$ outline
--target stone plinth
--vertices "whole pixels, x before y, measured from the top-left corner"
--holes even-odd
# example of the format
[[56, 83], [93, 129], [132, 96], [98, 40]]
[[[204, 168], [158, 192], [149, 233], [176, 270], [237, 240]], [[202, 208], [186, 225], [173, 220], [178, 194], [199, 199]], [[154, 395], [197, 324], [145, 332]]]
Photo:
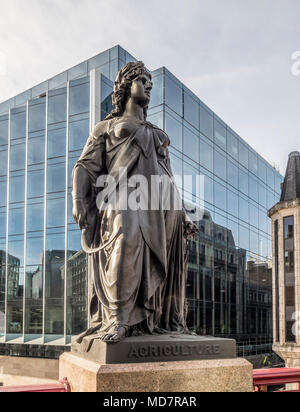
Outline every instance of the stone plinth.
[[162, 335], [150, 335], [125, 338], [121, 343], [107, 344], [98, 339], [86, 337], [81, 344], [76, 343], [76, 337], [72, 342], [72, 353], [87, 360], [103, 364], [112, 364], [156, 362], [200, 360], [227, 359], [236, 357], [236, 342], [231, 339], [223, 339], [211, 337], [205, 337], [194, 335], [186, 335], [166, 334]]
[[244, 359], [201, 360], [139, 363], [123, 364], [109, 364], [105, 365], [87, 360], [72, 353], [64, 353], [60, 358], [60, 378], [67, 377], [73, 392], [253, 392], [253, 386], [252, 365]]
[[277, 343], [273, 345], [273, 351], [285, 361], [285, 366], [288, 368], [300, 368], [300, 347], [296, 344], [290, 343], [286, 343], [281, 345]]

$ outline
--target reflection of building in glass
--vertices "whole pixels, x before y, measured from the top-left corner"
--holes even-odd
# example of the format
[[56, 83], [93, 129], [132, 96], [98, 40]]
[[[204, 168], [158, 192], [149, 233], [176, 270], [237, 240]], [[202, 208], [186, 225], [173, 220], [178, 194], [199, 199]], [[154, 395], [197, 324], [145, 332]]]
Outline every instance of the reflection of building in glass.
[[210, 213], [205, 212], [202, 219], [198, 221], [199, 235], [189, 246], [190, 259], [188, 276], [187, 293], [190, 308], [189, 315], [189, 326], [195, 329], [196, 333], [224, 336], [229, 336], [242, 340], [252, 335], [270, 336], [272, 332], [271, 325], [271, 310], [272, 276], [270, 263], [247, 261], [247, 251], [237, 247], [231, 230], [213, 222]]
[[[19, 260], [18, 269], [0, 257], [0, 312], [7, 322], [0, 322], [0, 333], [5, 335], [2, 340], [12, 342], [10, 334], [21, 336], [28, 342], [38, 336], [63, 344], [70, 343], [70, 336], [78, 333], [87, 326], [86, 288], [86, 257], [81, 250], [80, 232], [72, 217], [71, 182], [72, 169], [84, 146], [92, 124], [104, 118], [111, 109], [111, 97], [115, 76], [118, 69], [134, 58], [121, 47], [116, 46], [32, 88], [0, 105], [0, 249]], [[272, 251], [271, 240], [271, 225], [266, 212], [279, 198], [282, 176], [167, 69], [163, 67], [153, 71], [153, 88], [147, 120], [167, 131], [171, 141], [169, 152], [174, 175], [204, 176], [203, 190], [198, 192], [197, 182], [182, 179], [181, 189], [184, 201], [204, 209], [206, 214], [199, 220], [200, 234], [190, 245], [190, 262], [188, 279], [189, 325], [200, 333], [237, 337], [239, 341], [257, 337], [270, 339], [269, 319], [271, 304], [265, 302], [271, 284], [260, 280], [268, 271]]]
[[87, 318], [86, 320], [87, 297], [88, 290], [87, 273], [87, 256], [82, 250], [68, 257], [68, 272], [67, 276], [68, 288], [67, 286], [68, 293], [67, 297], [68, 303], [68, 308], [67, 317], [71, 323], [70, 326], [70, 332], [77, 334], [81, 333], [85, 329]]

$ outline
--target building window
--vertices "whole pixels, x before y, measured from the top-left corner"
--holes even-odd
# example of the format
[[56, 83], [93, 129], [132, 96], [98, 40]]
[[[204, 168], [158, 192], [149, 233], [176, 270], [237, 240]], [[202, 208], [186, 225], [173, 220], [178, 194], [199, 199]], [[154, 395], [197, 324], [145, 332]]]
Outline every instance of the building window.
[[289, 216], [283, 218], [284, 228], [284, 246], [285, 280], [285, 310], [286, 332], [286, 342], [295, 342], [297, 337], [292, 333], [293, 319], [293, 315], [295, 311], [295, 283], [294, 260], [294, 216]]
[[274, 227], [275, 257], [275, 293], [276, 313], [276, 319], [275, 317], [276, 323], [275, 338], [276, 342], [280, 342], [280, 334], [279, 313], [279, 303], [280, 305], [279, 296], [279, 274], [278, 247], [278, 221], [277, 219], [274, 223]]

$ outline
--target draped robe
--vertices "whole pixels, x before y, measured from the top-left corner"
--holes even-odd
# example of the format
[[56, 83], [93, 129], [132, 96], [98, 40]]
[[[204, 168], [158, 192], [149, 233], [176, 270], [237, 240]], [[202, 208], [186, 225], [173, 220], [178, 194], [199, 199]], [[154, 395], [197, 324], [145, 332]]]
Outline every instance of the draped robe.
[[124, 325], [132, 330], [137, 329], [146, 333], [154, 333], [158, 330], [182, 332], [186, 331], [185, 287], [187, 267], [186, 244], [183, 234], [185, 215], [184, 210], [163, 210], [121, 210], [118, 198], [113, 204], [99, 211], [96, 205], [97, 188], [96, 184], [99, 176], [108, 174], [116, 179], [116, 193], [120, 195], [120, 168], [126, 168], [128, 178], [137, 175], [143, 175], [150, 184], [151, 176], [172, 175], [168, 151], [169, 139], [165, 132], [148, 122], [126, 122], [122, 117], [100, 123], [100, 132], [89, 137], [81, 156], [75, 166], [84, 168], [89, 176], [91, 187], [86, 199], [88, 210], [88, 229], [84, 229], [82, 235], [82, 246], [89, 256], [89, 272], [92, 282], [92, 297], [90, 301], [90, 312], [93, 329], [104, 333], [114, 326]]

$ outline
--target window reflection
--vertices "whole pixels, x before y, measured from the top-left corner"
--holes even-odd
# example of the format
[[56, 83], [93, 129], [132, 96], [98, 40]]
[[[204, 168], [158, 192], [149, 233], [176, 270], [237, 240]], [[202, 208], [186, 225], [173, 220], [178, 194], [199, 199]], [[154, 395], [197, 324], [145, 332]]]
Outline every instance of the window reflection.
[[206, 110], [201, 106], [200, 107], [200, 129], [201, 133], [212, 140], [213, 138], [213, 125], [214, 127], [213, 120], [213, 116]]
[[10, 151], [10, 169], [11, 171], [25, 169], [25, 141], [24, 143], [15, 145], [12, 145]]
[[27, 207], [27, 232], [38, 231], [43, 230], [44, 224], [44, 203], [39, 203], [35, 204], [28, 204]]
[[28, 170], [28, 174], [27, 183], [28, 183], [27, 190], [27, 197], [29, 198], [33, 198], [43, 196], [44, 192], [44, 169], [39, 169], [35, 170]]
[[49, 158], [57, 157], [61, 156], [65, 156], [66, 152], [66, 128], [62, 127], [54, 130], [49, 130], [48, 133], [48, 149], [47, 153]]
[[66, 182], [65, 184], [66, 167], [65, 163], [57, 163], [55, 164], [48, 164], [47, 169], [47, 192], [49, 193], [63, 191], [65, 190]]
[[77, 121], [76, 121], [69, 124], [69, 149], [70, 151], [77, 150], [82, 150], [87, 140], [89, 133], [89, 119], [85, 119]]
[[176, 83], [167, 75], [165, 77], [165, 101], [167, 105], [179, 115], [182, 116], [182, 88]]
[[167, 113], [166, 114], [166, 121], [165, 119], [166, 125], [166, 132], [168, 135], [170, 139], [171, 143], [170, 143], [173, 147], [182, 152], [182, 124], [179, 118], [176, 120], [171, 116]]
[[27, 136], [26, 135], [26, 113], [24, 109], [20, 112], [20, 109], [13, 109], [11, 113], [11, 132], [10, 130], [11, 135], [11, 139], [15, 139], [19, 138]]
[[[70, 115], [87, 112], [89, 111], [90, 97], [90, 88], [89, 83], [80, 84], [78, 85], [72, 86], [72, 84], [76, 83], [78, 80], [70, 83]], [[79, 80], [80, 83], [83, 80]]]
[[11, 176], [10, 178], [9, 193], [9, 202], [11, 203], [20, 202], [24, 202], [25, 182], [25, 176], [23, 175], [19, 175], [17, 176]]
[[30, 102], [28, 112], [28, 126], [29, 132], [33, 132], [45, 129], [46, 108], [45, 99], [46, 98], [42, 98], [40, 99], [36, 99], [36, 101], [34, 101]]
[[66, 88], [55, 90], [49, 92], [48, 107], [48, 123], [51, 124], [61, 122], [66, 120], [66, 115], [67, 101], [66, 96], [67, 96], [66, 92]]
[[183, 146], [184, 154], [189, 157], [196, 162], [199, 162], [199, 137], [191, 131], [186, 127], [184, 127], [184, 138], [183, 142], [184, 142]]
[[44, 134], [37, 137], [31, 138], [29, 138], [28, 143], [28, 149], [27, 153], [28, 159], [28, 165], [39, 164], [37, 163], [42, 163], [44, 162], [45, 154], [45, 136]]

